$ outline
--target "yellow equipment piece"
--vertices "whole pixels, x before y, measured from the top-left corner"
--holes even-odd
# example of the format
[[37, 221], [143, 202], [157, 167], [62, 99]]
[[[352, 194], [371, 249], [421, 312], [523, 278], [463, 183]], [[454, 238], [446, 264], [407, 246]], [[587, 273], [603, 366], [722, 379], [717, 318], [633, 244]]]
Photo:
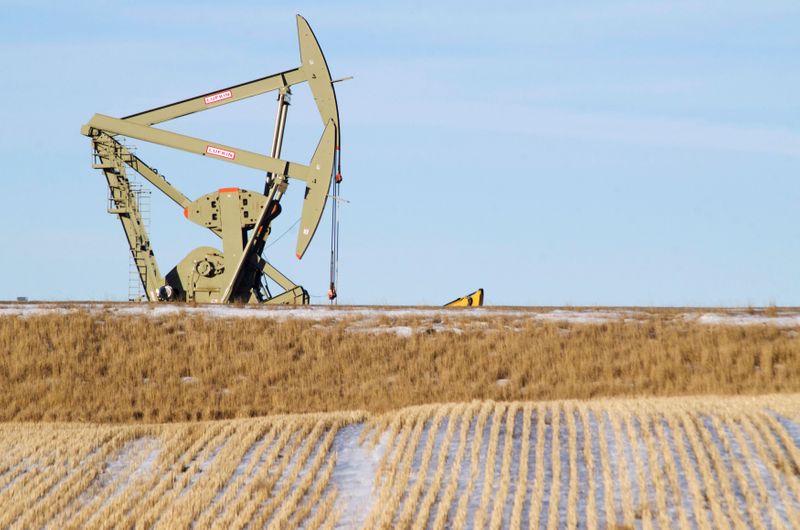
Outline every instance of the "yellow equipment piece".
[[484, 297], [484, 290], [481, 288], [476, 291], [465, 296], [452, 301], [452, 302], [445, 304], [445, 307], [475, 307], [483, 305]]

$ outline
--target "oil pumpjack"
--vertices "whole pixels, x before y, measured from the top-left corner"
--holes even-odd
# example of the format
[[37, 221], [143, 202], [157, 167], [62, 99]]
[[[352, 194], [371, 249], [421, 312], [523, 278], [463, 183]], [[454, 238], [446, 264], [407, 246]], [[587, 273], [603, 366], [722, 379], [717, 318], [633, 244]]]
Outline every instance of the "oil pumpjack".
[[[335, 300], [338, 247], [338, 222], [336, 218], [336, 199], [341, 178], [339, 158], [340, 134], [337, 100], [327, 63], [318, 42], [306, 20], [298, 14], [297, 25], [301, 65], [296, 68], [211, 92], [118, 119], [96, 113], [80, 132], [91, 139], [94, 159], [93, 168], [102, 170], [110, 190], [110, 213], [117, 215], [122, 224], [139, 278], [148, 301], [190, 301], [202, 303], [232, 303], [309, 304], [309, 294], [268, 262], [263, 256], [272, 221], [281, 213], [280, 201], [292, 180], [304, 183], [305, 189], [296, 247], [296, 258], [302, 259], [319, 226], [328, 198], [332, 196], [331, 279], [328, 297]], [[276, 90], [278, 106], [271, 150], [269, 156], [152, 127], [169, 120], [225, 105]], [[156, 144], [266, 172], [266, 180], [263, 193], [237, 188], [221, 188], [193, 200], [188, 198], [119, 140], [119, 136]], [[208, 229], [222, 239], [222, 251], [209, 246], [195, 248], [164, 276], [160, 272], [131, 182], [125, 173], [129, 167], [180, 207], [188, 220]], [[280, 156], [292, 85], [308, 82], [324, 128], [320, 140], [308, 165], [281, 159]], [[267, 278], [284, 290], [273, 297]]]

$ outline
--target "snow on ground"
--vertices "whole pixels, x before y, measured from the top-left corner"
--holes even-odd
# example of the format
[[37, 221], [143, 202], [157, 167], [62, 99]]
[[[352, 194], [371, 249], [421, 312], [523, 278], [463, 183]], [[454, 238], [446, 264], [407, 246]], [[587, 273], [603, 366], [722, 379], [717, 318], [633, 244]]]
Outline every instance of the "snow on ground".
[[[96, 515], [119, 496], [148, 496], [150, 488], [135, 490], [132, 485], [144, 476], [163, 477], [158, 496], [170, 496], [172, 504], [204, 497], [196, 517], [237, 517], [244, 503], [255, 501], [254, 517], [269, 506], [281, 510], [289, 497], [305, 515], [283, 514], [297, 527], [307, 527], [324, 504], [310, 486], [316, 484], [335, 495], [336, 528], [361, 528], [367, 520], [379, 527], [394, 527], [404, 520], [416, 527], [432, 527], [438, 516], [446, 517], [447, 526], [486, 524], [506, 528], [518, 525], [528, 528], [607, 526], [713, 528], [728, 526], [779, 528], [793, 526], [800, 518], [800, 491], [796, 475], [800, 459], [800, 395], [787, 395], [739, 398], [677, 398], [546, 402], [527, 405], [489, 402], [415, 407], [391, 413], [404, 422], [396, 438], [388, 430], [372, 432], [377, 423], [359, 421], [338, 427], [329, 452], [322, 453], [322, 438], [307, 435], [312, 431], [301, 427], [314, 417], [293, 416], [211, 423], [194, 433], [214, 441], [210, 446], [195, 443], [196, 456], [175, 454], [185, 465], [162, 459], [170, 432], [189, 432], [187, 424], [148, 428], [149, 432], [127, 442], [92, 470], [83, 471], [90, 479], [72, 498], [59, 495], [59, 481], [53, 488], [53, 499], [64, 500], [66, 509], [89, 509]], [[30, 507], [48, 502], [38, 490], [19, 485], [18, 480], [36, 484], [37, 478], [64, 472], [62, 457], [50, 459], [64, 449], [59, 435], [78, 428], [70, 425], [0, 424], [0, 503], [31, 493]], [[49, 442], [35, 445], [36, 458], [26, 461], [15, 448], [42, 428], [54, 433]], [[317, 454], [333, 465], [327, 482], [323, 472], [310, 470]], [[108, 426], [82, 426], [88, 440], [94, 430]], [[17, 504], [22, 520], [34, 511]], [[69, 520], [69, 514], [54, 513], [52, 521]], [[87, 461], [74, 466], [75, 477], [80, 476]], [[88, 527], [103, 522], [87, 513]], [[449, 505], [442, 504], [448, 490], [453, 492]], [[265, 522], [278, 524], [276, 511]], [[235, 459], [226, 461], [221, 455], [236, 453]], [[772, 407], [788, 411], [789, 416], [775, 412]], [[526, 413], [531, 427], [525, 434]], [[215, 491], [195, 492], [201, 486]], [[166, 504], [160, 518], [172, 508]], [[360, 436], [369, 426], [370, 436]], [[34, 459], [38, 470], [31, 472]], [[247, 443], [231, 453], [245, 439]]]
[[87, 503], [104, 488], [113, 488], [110, 494], [106, 494], [99, 505], [98, 510], [102, 510], [106, 505], [125, 492], [129, 485], [134, 481], [150, 474], [153, 470], [157, 458], [160, 452], [159, 439], [150, 436], [133, 439], [124, 445], [117, 454], [112, 456], [106, 463], [105, 468], [101, 474], [97, 476], [90, 487], [79, 497], [78, 502]]
[[[790, 462], [800, 447], [800, 425], [781, 416], [784, 438], [765, 422], [759, 422], [760, 435], [754, 440], [741, 423], [754, 419], [731, 419], [714, 412], [690, 414], [689, 424], [666, 420], [676, 409], [661, 416], [627, 404], [589, 411], [585, 425], [575, 405], [551, 405], [533, 410], [529, 439], [522, 439], [523, 410], [517, 409], [509, 431], [505, 410], [496, 408], [488, 415], [481, 431], [475, 433], [475, 418], [471, 423], [465, 454], [459, 471], [448, 467], [443, 481], [456, 480], [456, 494], [450, 506], [439, 506], [445, 487], [433, 492], [437, 500], [426, 523], [429, 528], [438, 510], [447, 509], [451, 523], [463, 504], [466, 526], [473, 527], [479, 519], [486, 524], [495, 514], [503, 528], [511, 527], [515, 497], [518, 490], [523, 500], [519, 523], [536, 528], [586, 526], [590, 517], [601, 527], [632, 523], [637, 528], [654, 523], [670, 527], [685, 522], [687, 527], [698, 528], [711, 518], [711, 527], [740, 520], [748, 527], [792, 526], [800, 512], [800, 501], [793, 489], [794, 477]], [[455, 435], [446, 446], [443, 441], [447, 420], [432, 430], [433, 417], [415, 420], [424, 423], [418, 442], [402, 448], [402, 454], [389, 456], [401, 466], [410, 458], [410, 472], [384, 494], [388, 505], [374, 507], [382, 526], [396, 525], [414, 486], [422, 480], [426, 486], [421, 498], [431, 489], [438, 456], [444, 455], [452, 464], [459, 441]], [[527, 477], [518, 476], [523, 445], [529, 445]], [[510, 478], [504, 498], [500, 496], [506, 469]], [[510, 455], [503, 455], [506, 437], [512, 436]], [[384, 513], [394, 499], [399, 501], [393, 515]], [[424, 453], [433, 446], [433, 457], [423, 466]], [[760, 454], [756, 447], [770, 444], [771, 450]], [[361, 488], [369, 479], [368, 475], [357, 478]], [[336, 484], [344, 492], [349, 487], [345, 480]], [[633, 521], [622, 521], [627, 512], [635, 514]], [[623, 422], [618, 434], [611, 425]], [[460, 423], [463, 419], [451, 414], [450, 420]], [[709, 504], [717, 503], [715, 514]], [[700, 441], [690, 444], [690, 436]], [[414, 421], [405, 428], [414, 429]]]
[[648, 315], [645, 312], [624, 310], [625, 311], [610, 311], [589, 309], [581, 310], [570, 310], [557, 309], [544, 312], [534, 312], [524, 315], [536, 320], [552, 322], [567, 322], [577, 324], [600, 324], [615, 321], [636, 321]]
[[221, 318], [259, 318], [283, 320], [294, 319], [319, 321], [331, 319], [356, 318], [432, 318], [446, 316], [455, 316], [469, 318], [484, 318], [492, 316], [513, 316], [520, 317], [530, 314], [522, 310], [455, 309], [433, 308], [388, 308], [317, 306], [296, 307], [292, 306], [263, 306], [247, 307], [215, 305], [141, 304], [113, 303], [106, 304], [94, 303], [81, 304], [65, 303], [41, 303], [37, 304], [15, 303], [0, 304], [0, 316], [29, 316], [45, 314], [68, 314], [72, 312], [85, 311], [98, 314], [107, 312], [115, 316], [138, 315], [161, 317], [179, 314], [198, 315]]
[[755, 325], [767, 325], [779, 327], [800, 327], [800, 313], [792, 312], [781, 312], [771, 316], [760, 313], [753, 313], [753, 314], [737, 312], [729, 313], [705, 313], [701, 314], [689, 313], [685, 314], [684, 318], [701, 324], [710, 325], [744, 326]]
[[334, 440], [333, 449], [337, 459], [330, 483], [340, 492], [337, 498], [337, 505], [342, 514], [337, 522], [337, 528], [361, 528], [367, 516], [374, 506], [376, 499], [373, 488], [379, 461], [385, 449], [386, 442], [385, 437], [374, 449], [370, 449], [367, 445], [359, 443], [359, 437], [365, 425], [361, 423], [346, 426], [339, 430]]
[[[405, 337], [424, 331], [462, 333], [463, 328], [442, 323], [442, 319], [462, 321], [469, 328], [485, 325], [487, 320], [497, 317], [517, 319], [512, 331], [527, 319], [545, 322], [563, 322], [573, 324], [600, 324], [617, 321], [640, 322], [658, 314], [644, 309], [604, 309], [586, 308], [582, 309], [516, 308], [442, 308], [331, 306], [263, 306], [251, 307], [206, 305], [105, 303], [0, 303], [0, 317], [7, 316], [27, 317], [50, 314], [62, 315], [82, 311], [113, 316], [132, 316], [141, 315], [155, 318], [176, 315], [195, 315], [213, 318], [259, 318], [277, 320], [299, 319], [321, 322], [347, 320], [351, 331], [362, 333], [390, 333]], [[768, 325], [780, 327], [800, 327], [800, 311], [777, 311], [769, 314], [763, 310], [722, 309], [709, 312], [688, 311], [676, 313], [675, 318], [706, 325], [744, 326], [757, 325]], [[383, 322], [387, 320], [422, 319], [426, 321], [424, 326], [417, 329], [404, 325], [391, 325]]]
[[[411, 337], [414, 333], [414, 328], [407, 326], [384, 326], [370, 327], [361, 326], [348, 328], [348, 332], [371, 334], [393, 334], [402, 337]], [[422, 329], [418, 329], [417, 332], [422, 332]]]

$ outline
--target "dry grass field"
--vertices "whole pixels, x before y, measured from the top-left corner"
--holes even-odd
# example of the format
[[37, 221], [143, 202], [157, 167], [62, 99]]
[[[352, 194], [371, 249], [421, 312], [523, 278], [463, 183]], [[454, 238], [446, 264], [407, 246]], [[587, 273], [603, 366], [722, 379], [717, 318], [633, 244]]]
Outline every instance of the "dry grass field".
[[272, 416], [264, 418], [148, 425], [107, 425], [0, 423], [0, 528], [465, 528], [598, 528], [617, 527], [666, 528], [791, 528], [800, 518], [800, 396], [787, 394], [749, 398], [668, 398], [533, 402], [477, 401], [465, 404], [423, 405], [379, 415], [344, 413]]
[[[419, 404], [478, 400], [540, 400], [711, 394], [737, 395], [800, 391], [800, 322], [776, 315], [749, 315], [751, 321], [723, 323], [674, 310], [654, 311], [595, 311], [449, 310], [287, 310], [204, 308], [70, 306], [43, 308], [27, 313], [13, 305], [0, 308], [0, 420], [35, 421], [161, 422], [256, 417], [272, 414], [359, 410], [382, 412]], [[764, 324], [759, 320], [773, 320], [787, 325]]]
[[470, 310], [342, 308], [268, 309], [96, 304], [0, 304], [0, 528], [591, 528], [793, 528], [800, 519], [800, 312], [787, 310], [515, 309]]

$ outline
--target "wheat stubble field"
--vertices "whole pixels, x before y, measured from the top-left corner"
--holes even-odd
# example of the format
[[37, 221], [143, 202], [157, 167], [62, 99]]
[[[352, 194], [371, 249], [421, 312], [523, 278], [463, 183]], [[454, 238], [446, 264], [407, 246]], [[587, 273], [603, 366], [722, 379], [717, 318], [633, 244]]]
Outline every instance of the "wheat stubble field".
[[609, 528], [794, 528], [800, 520], [800, 314], [795, 310], [510, 309], [473, 310], [344, 308], [268, 309], [78, 304], [5, 304], [0, 313], [0, 528]]

